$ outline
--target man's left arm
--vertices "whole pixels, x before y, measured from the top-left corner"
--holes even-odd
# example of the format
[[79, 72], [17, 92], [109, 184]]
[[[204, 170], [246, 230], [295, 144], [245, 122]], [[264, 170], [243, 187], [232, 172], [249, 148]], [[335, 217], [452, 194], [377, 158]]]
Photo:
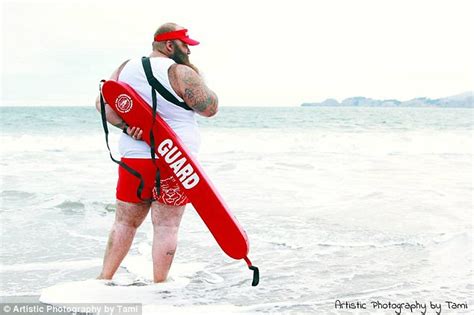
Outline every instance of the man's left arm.
[[[123, 130], [127, 127], [126, 133], [135, 139], [141, 139], [142, 130], [136, 127], [129, 127], [123, 119], [105, 102], [105, 112], [107, 121], [114, 126], [122, 130]], [[123, 68], [129, 60], [127, 60], [118, 67], [111, 75], [110, 80], [114, 80], [117, 81], [120, 73]], [[99, 112], [101, 111], [100, 94], [96, 99], [95, 106], [96, 104], [96, 108]]]

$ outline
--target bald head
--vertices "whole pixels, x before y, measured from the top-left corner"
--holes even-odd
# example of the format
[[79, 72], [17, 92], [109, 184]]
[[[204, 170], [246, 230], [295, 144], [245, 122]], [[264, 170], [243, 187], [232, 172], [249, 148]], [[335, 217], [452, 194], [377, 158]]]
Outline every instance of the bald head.
[[[162, 25], [155, 31], [154, 36], [155, 37], [161, 34], [170, 32], [183, 29], [184, 28], [180, 26], [175, 23], [169, 22], [171, 23], [166, 23]], [[153, 50], [159, 51], [163, 51], [166, 44], [166, 42], [158, 42], [154, 41], [152, 45], [153, 46]]]
[[[188, 45], [196, 45], [200, 43], [190, 38], [189, 38], [185, 29], [185, 28], [175, 23], [165, 23], [156, 30], [154, 37], [164, 34], [164, 38], [160, 36], [160, 41], [154, 41], [152, 45], [153, 49], [151, 56], [155, 56], [167, 57], [173, 60], [178, 64], [186, 65], [192, 68], [197, 72], [198, 72], [197, 68], [191, 63], [189, 59], [189, 55], [191, 52]], [[176, 34], [170, 37], [166, 37], [166, 33], [169, 33], [184, 30], [182, 33]], [[176, 39], [173, 39], [173, 36], [176, 36]]]

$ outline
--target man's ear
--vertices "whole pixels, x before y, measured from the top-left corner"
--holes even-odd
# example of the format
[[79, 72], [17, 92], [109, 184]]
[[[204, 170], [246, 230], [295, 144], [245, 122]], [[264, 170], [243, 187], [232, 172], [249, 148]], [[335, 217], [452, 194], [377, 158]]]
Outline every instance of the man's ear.
[[171, 40], [169, 40], [167, 41], [166, 42], [165, 46], [167, 50], [168, 51], [171, 53], [175, 52], [174, 51], [174, 46], [172, 41]]

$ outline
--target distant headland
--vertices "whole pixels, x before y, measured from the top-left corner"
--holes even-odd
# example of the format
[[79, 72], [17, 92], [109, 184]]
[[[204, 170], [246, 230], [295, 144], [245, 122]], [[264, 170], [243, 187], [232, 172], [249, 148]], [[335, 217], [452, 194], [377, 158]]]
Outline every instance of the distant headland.
[[326, 106], [330, 106], [334, 107], [341, 106], [375, 107], [451, 107], [474, 108], [473, 97], [473, 93], [472, 91], [448, 97], [433, 99], [422, 97], [406, 101], [400, 101], [396, 99], [389, 99], [381, 100], [363, 97], [360, 96], [356, 97], [347, 98], [340, 102], [335, 99], [331, 98], [319, 103], [304, 103], [300, 105], [305, 107]]

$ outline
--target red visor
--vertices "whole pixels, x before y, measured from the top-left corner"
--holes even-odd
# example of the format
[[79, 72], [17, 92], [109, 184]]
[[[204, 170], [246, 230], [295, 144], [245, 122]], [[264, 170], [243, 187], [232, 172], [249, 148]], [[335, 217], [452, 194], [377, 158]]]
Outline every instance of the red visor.
[[187, 44], [192, 46], [200, 44], [199, 43], [199, 42], [190, 38], [189, 37], [187, 33], [189, 31], [186, 29], [183, 29], [179, 30], [165, 33], [159, 34], [154, 37], [154, 40], [158, 42], [162, 41], [171, 40], [175, 40], [177, 39], [182, 41]]

